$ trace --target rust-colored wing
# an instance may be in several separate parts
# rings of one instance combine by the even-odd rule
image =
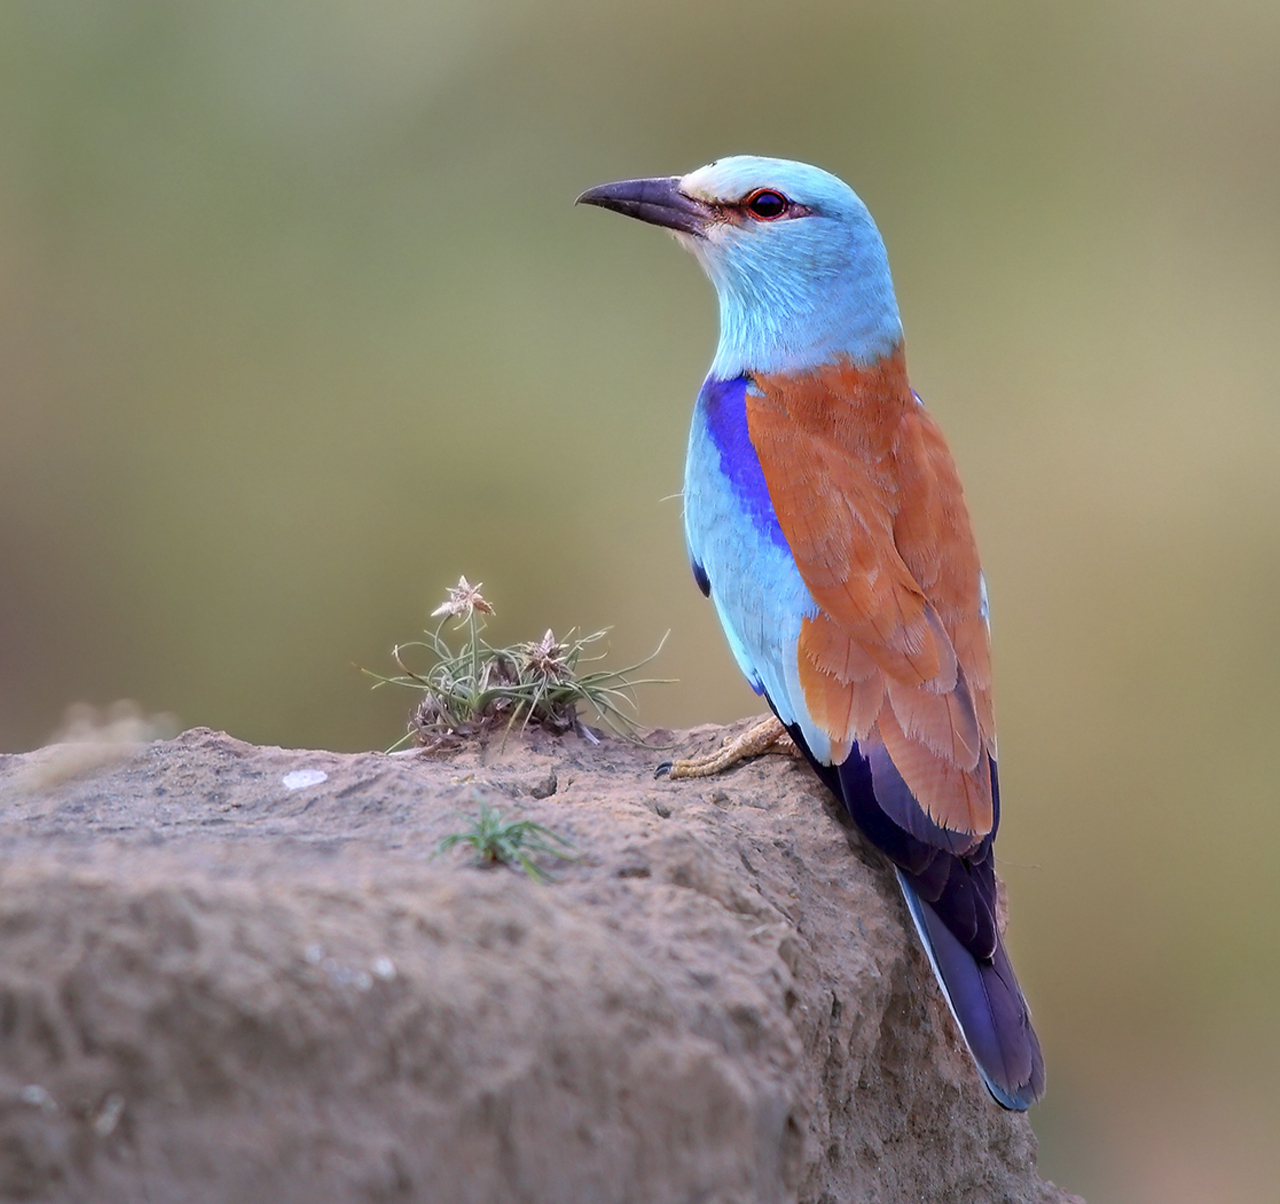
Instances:
[[[940,827],[981,840],[993,826],[992,790],[986,753],[995,756],[988,631],[982,614],[979,561],[958,475],[940,430],[910,392],[902,351],[871,369],[845,362],[805,374],[757,377],[747,397],[747,425],[779,522],[801,575],[822,612],[803,621],[798,650],[799,677],[809,715],[832,737],[833,759],[842,760],[856,740],[864,749],[881,743],[926,815]]]

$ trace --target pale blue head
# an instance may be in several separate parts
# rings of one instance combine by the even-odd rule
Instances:
[[[723,379],[741,374],[803,371],[845,357],[867,365],[893,352],[903,337],[884,244],[866,207],[848,185],[824,170],[795,161],[734,155],[680,177],[626,181],[589,190],[578,201],[610,208],[669,229],[695,255],[718,290],[722,333],[711,373]]]

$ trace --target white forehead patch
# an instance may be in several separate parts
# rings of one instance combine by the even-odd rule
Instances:
[[[717,160],[686,175],[680,181],[680,188],[686,195],[710,202],[736,202],[759,188],[773,188],[793,199],[829,212],[847,210],[860,204],[851,190],[838,178],[819,168],[790,160],[737,154]]]
[[[725,186],[727,182],[722,178],[724,173],[717,172],[719,160],[687,174],[680,180],[680,191],[691,197],[711,202],[736,201],[740,195],[728,193]]]

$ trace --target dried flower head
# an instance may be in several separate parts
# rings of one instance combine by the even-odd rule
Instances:
[[[446,601],[432,612],[432,617],[449,617],[453,616],[469,618],[476,612],[492,615],[495,610],[480,593],[482,582],[472,586],[464,576],[460,576],[458,585],[448,590]]]
[[[540,641],[520,645],[525,670],[551,681],[560,681],[569,679],[572,675],[573,669],[568,659],[569,646],[556,640],[551,629],[548,629]]]

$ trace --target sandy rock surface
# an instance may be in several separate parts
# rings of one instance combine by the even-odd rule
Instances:
[[[985,1095],[941,999],[884,861],[841,827],[828,797],[805,766],[776,754],[706,782],[654,781],[653,766],[670,753],[536,733],[439,758],[263,749],[199,728],[176,739],[94,754],[57,747],[0,759],[0,1199],[90,1202],[373,1201],[713,1204],[1075,1201],[1035,1175],[1035,1139],[1027,1118],[1002,1112]],[[441,837],[466,827],[482,800],[572,840],[576,862],[543,861],[553,880],[472,867],[464,852],[432,856]],[[654,734],[683,753],[715,746],[722,729]]]

